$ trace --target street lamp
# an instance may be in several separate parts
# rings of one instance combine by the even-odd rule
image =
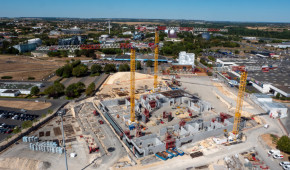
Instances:
[[[67,158],[66,151],[65,139],[64,134],[63,120],[63,116],[66,114],[66,110],[65,109],[61,109],[61,111],[60,109],[57,113],[59,117],[60,115],[62,128],[63,143],[65,157],[66,169],[67,170],[68,170]]]

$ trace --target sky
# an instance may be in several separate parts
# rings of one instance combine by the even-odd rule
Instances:
[[[253,22],[290,22],[290,0],[0,0],[0,17],[61,17],[84,18],[134,18],[157,19],[183,19],[196,20],[219,21],[238,21],[242,22],[246,21]]]

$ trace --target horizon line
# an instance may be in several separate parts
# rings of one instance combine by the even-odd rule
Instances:
[[[170,18],[172,19],[158,18],[114,18],[104,17],[98,18],[94,17],[90,18],[86,17],[30,17],[26,16],[16,17],[9,17],[5,16],[5,17],[0,16],[0,18],[61,18],[78,19],[132,19],[155,20],[179,20],[196,21],[214,22],[222,22],[245,23],[277,23],[290,24],[290,20],[289,22],[275,21],[235,21],[217,20],[210,20],[192,19],[176,19]]]

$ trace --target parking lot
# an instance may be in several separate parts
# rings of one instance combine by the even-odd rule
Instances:
[[[18,126],[20,127],[23,122],[28,120],[32,121],[38,118],[40,116],[32,113],[34,112],[29,112],[25,110],[14,109],[0,108],[0,141],[1,141],[10,135],[15,127]]]
[[[0,142],[8,137],[8,136],[13,135],[12,131],[16,126],[20,127],[24,121],[28,121],[28,120],[32,121],[36,119],[39,119],[43,114],[47,114],[48,112],[48,110],[54,110],[63,104],[66,101],[58,100],[50,101],[52,104],[50,107],[42,110],[27,110],[12,108],[4,107],[0,107]],[[8,100],[10,99],[6,99],[4,100]],[[12,99],[15,100],[17,99]],[[2,124],[2,128],[1,126]]]

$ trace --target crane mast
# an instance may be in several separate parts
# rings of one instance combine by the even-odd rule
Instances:
[[[246,89],[247,72],[245,71],[243,71],[240,78],[240,82],[238,94],[237,101],[237,103],[235,111],[234,121],[233,130],[233,134],[238,134],[239,132],[240,123],[241,119],[241,115],[244,97],[245,87]]]
[[[135,49],[133,48],[131,48],[130,63],[130,71],[131,69],[130,74],[130,106],[131,104],[130,111],[130,118],[131,122],[134,122],[135,120]]]
[[[158,29],[156,29],[155,32],[155,54],[154,59],[155,57],[154,68],[154,91],[157,87],[158,83],[158,56],[159,50],[158,52],[159,48],[159,36]]]

